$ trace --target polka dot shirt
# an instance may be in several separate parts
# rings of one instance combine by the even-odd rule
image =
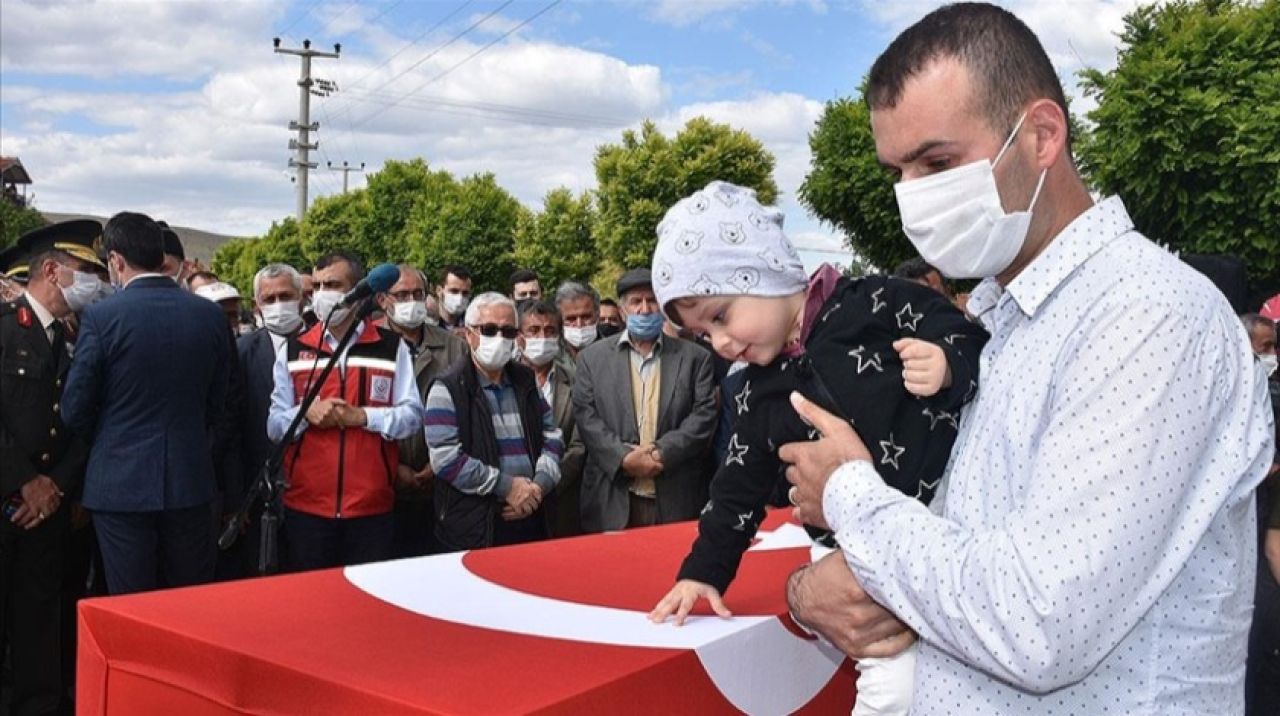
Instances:
[[[1223,296],[1201,275],[1135,232],[1121,201],[1111,197],[1081,215],[1005,289],[989,280],[976,289],[968,306],[993,334],[981,357],[982,386],[965,414],[941,491],[930,509],[883,486],[870,463],[849,463],[835,472],[824,493],[824,512],[857,576],[870,594],[919,633],[921,641],[912,714],[1242,714],[1244,665],[1257,562],[1251,494],[1272,461],[1273,429],[1265,377],[1252,358],[1246,334]]]

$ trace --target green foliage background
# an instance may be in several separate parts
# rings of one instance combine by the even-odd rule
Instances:
[[[31,206],[21,207],[12,202],[5,199],[0,199],[0,249],[6,248],[15,243],[20,236],[27,232],[48,225],[41,213]]]
[[[1280,286],[1280,0],[1247,3],[1228,0],[1205,0],[1142,8],[1126,17],[1118,66],[1110,72],[1088,71],[1081,74],[1088,93],[1097,98],[1098,107],[1087,115],[1095,127],[1078,145],[1083,171],[1101,193],[1121,196],[1140,231],[1185,252],[1231,254],[1244,259],[1254,285]]]

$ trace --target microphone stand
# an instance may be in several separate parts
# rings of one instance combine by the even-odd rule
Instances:
[[[261,505],[259,548],[257,571],[261,576],[278,572],[278,535],[281,519],[280,497],[288,486],[283,477],[282,469],[285,451],[294,441],[305,416],[337,362],[354,338],[358,326],[377,307],[372,295],[358,302],[354,310],[354,318],[341,338],[336,349],[330,354],[321,371],[311,382],[308,390],[299,404],[296,414],[282,439],[274,444],[257,477],[238,509],[218,538],[218,548],[228,550],[248,527],[254,507]],[[326,329],[321,330],[321,342],[325,337]]]

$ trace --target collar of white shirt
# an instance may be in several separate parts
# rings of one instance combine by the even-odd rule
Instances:
[[[1076,218],[1004,289],[994,278],[987,278],[975,288],[969,299],[968,308],[971,314],[980,318],[997,305],[1006,292],[1027,317],[1032,317],[1043,303],[1085,262],[1113,240],[1133,230],[1134,226],[1120,198],[1110,197],[1099,202]]]
[[[26,295],[27,300],[36,316],[39,320],[43,329],[48,333],[50,328],[56,319],[52,313],[28,291]]]

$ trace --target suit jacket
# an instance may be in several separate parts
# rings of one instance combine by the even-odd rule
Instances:
[[[586,347],[578,357],[573,393],[576,427],[587,450],[581,489],[582,528],[588,532],[622,529],[628,521],[630,478],[621,471],[622,460],[639,438],[631,391],[630,349],[619,344],[622,333]],[[710,353],[687,341],[666,336],[661,350],[660,369],[661,382],[656,443],[662,455],[665,471],[656,479],[658,518],[663,523],[696,518],[707,500],[709,477],[704,458],[718,420]]]
[[[470,349],[467,342],[450,331],[428,322],[423,324],[424,335],[420,346],[410,348],[415,351],[414,360],[414,374],[424,406],[431,383],[451,366],[469,353]],[[430,461],[424,431],[419,429],[414,435],[399,442],[399,462],[416,471],[422,470]],[[429,489],[415,496],[425,499],[432,493]]]
[[[263,327],[249,334],[240,337],[237,341],[237,352],[244,383],[242,402],[241,450],[240,456],[245,489],[256,478],[274,445],[267,435],[266,426],[273,386],[273,370],[276,353],[270,332]],[[227,506],[234,509],[236,504]]]
[[[576,368],[572,362],[558,360],[552,377],[553,385],[553,414],[557,425],[561,430],[566,450],[560,462],[561,478],[552,494],[546,512],[548,532],[552,537],[568,537],[582,534],[580,510],[581,485],[585,459],[585,447],[577,430],[572,391]]]
[[[132,512],[194,507],[213,499],[216,487],[209,432],[223,412],[232,351],[225,317],[218,305],[181,290],[168,276],[147,276],[134,279],[125,290],[86,309],[81,316],[80,331],[62,405],[65,420],[77,432],[88,437],[91,447],[85,478],[83,505],[92,510]]]
[[[64,493],[73,494],[79,488],[88,451],[86,443],[64,426],[61,411],[63,388],[71,360],[65,345],[52,346],[25,295],[10,303],[0,305],[0,500],[17,491],[26,483],[40,475],[49,476]]]

